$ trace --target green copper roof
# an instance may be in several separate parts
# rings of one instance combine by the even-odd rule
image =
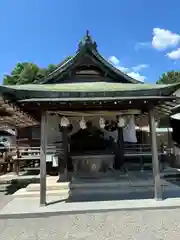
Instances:
[[[56,98],[78,98],[89,97],[90,99],[96,97],[96,98],[101,97],[101,98],[110,97],[119,97],[124,98],[143,97],[149,96],[153,97],[166,96],[171,96],[173,92],[180,88],[180,84],[165,85],[139,84],[127,84],[117,83],[97,82],[89,83],[80,83],[58,84],[34,84],[20,85],[0,86],[0,93],[7,96],[15,101],[23,99],[37,98],[47,98],[51,99]]]
[[[175,87],[180,87],[180,84],[159,85],[155,84],[132,84],[114,83],[100,82],[96,82],[88,83],[90,82],[87,82],[83,83],[78,83],[58,84],[34,84],[16,85],[4,86],[0,86],[0,92],[2,91],[15,90],[38,91],[46,91],[67,92],[94,92],[115,91],[131,91],[144,90],[148,90],[150,91],[154,89],[160,90],[171,89],[178,89]]]

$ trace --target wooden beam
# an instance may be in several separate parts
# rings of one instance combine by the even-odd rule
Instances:
[[[86,101],[90,103],[94,102],[105,101],[103,102],[121,101],[154,101],[165,101],[169,100],[171,101],[175,99],[177,99],[177,97],[173,96],[138,96],[122,97],[118,96],[114,97],[115,96],[107,97],[91,97],[87,96],[89,97],[77,97],[63,98],[65,97],[59,98],[33,98],[18,100],[19,103],[26,103],[30,102],[30,103],[34,102],[37,103],[42,103],[57,102],[58,104],[62,102],[75,102],[80,103]]]

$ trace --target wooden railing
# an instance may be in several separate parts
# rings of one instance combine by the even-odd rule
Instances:
[[[136,154],[136,155],[140,156],[141,155],[148,156],[152,155],[152,149],[150,144],[125,144],[124,147],[125,156],[129,156],[133,155],[132,156]],[[162,145],[162,146],[158,148],[158,153],[159,155],[164,154],[165,154],[169,153],[170,149],[169,149],[164,145]]]
[[[13,171],[14,171],[18,174],[20,170],[21,167],[28,166],[34,167],[36,163],[39,163],[40,159],[40,147],[19,146],[11,146],[10,148],[6,150],[1,158],[2,159],[1,164],[4,160],[4,164],[8,162],[12,166],[13,164]],[[125,144],[124,147],[124,153],[125,157],[139,157],[141,162],[141,157],[146,156],[152,156],[151,148],[151,144]],[[63,148],[58,146],[52,145],[48,145],[46,148],[46,155],[59,156],[63,158],[64,154]],[[165,155],[169,153],[172,149],[168,149],[164,146],[161,146],[158,150],[159,157],[160,156]],[[4,152],[3,151],[4,148],[0,147],[0,152]]]
[[[19,146],[11,146],[10,148],[0,147],[1,156],[0,157],[0,172],[5,173],[9,170],[9,171],[13,171],[17,173],[18,174],[20,170],[20,168],[27,167],[34,167],[36,163],[40,163],[40,147]],[[48,145],[46,148],[46,154],[52,156],[50,155],[55,156],[57,155],[63,157],[63,152],[62,148],[59,148],[54,145]]]

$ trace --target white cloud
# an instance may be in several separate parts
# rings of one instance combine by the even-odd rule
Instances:
[[[116,68],[117,68],[121,71],[125,73],[129,72],[131,70],[129,68],[121,66],[116,66]]]
[[[179,60],[180,58],[180,48],[177,49],[166,54],[170,59],[175,60]]]
[[[180,42],[180,35],[176,33],[171,32],[170,30],[158,28],[154,28],[153,31],[152,47],[158,50],[164,50],[170,47],[174,47],[178,45]]]
[[[141,70],[146,68],[149,67],[147,64],[139,64],[139,65],[132,67],[132,70],[135,72],[141,71]]]
[[[141,75],[139,72],[143,69],[148,67],[148,65],[146,64],[140,64],[131,68],[125,67],[120,65],[119,63],[120,63],[119,59],[114,56],[110,56],[112,57],[108,57],[110,58],[108,59],[110,63],[111,63],[118,69],[131,77],[135,79],[143,82],[146,78],[146,77]]]
[[[136,72],[131,72],[127,74],[129,75],[129,76],[133,78],[142,82],[145,82],[143,81],[148,78],[144,77],[146,76],[140,75],[140,73]]]
[[[119,59],[118,59],[114,56],[110,56],[108,60],[113,64],[116,65],[120,64],[119,63]]]

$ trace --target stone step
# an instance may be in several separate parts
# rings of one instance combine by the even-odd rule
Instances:
[[[120,179],[126,178],[128,177],[124,174],[122,174],[118,171],[116,171],[112,169],[113,170],[105,173],[101,172],[95,172],[88,175],[86,174],[82,174],[82,173],[78,175],[76,174],[72,174],[72,181],[80,179],[83,180],[92,180],[90,179],[94,180],[96,179],[100,180],[104,179],[102,180],[114,179],[118,177],[122,178]]]
[[[85,181],[87,182],[81,181],[75,181],[71,183],[69,182],[59,182],[59,183],[52,181],[47,182],[47,191],[50,190],[54,190],[73,189],[92,189],[111,188],[120,188],[137,187],[145,187],[152,186],[154,185],[152,180],[130,181],[126,180],[120,181],[119,180],[115,181],[116,180],[112,181],[108,180],[110,181]],[[26,188],[27,191],[40,191],[40,184],[29,184]],[[166,181],[163,185],[167,185]]]
[[[126,188],[118,187],[120,188],[115,187],[111,188],[107,187],[101,188],[81,188],[71,189],[69,195],[72,196],[92,195],[93,196],[94,194],[94,197],[100,195],[122,194],[135,193],[141,193],[149,191],[154,192],[154,186],[140,186],[136,187],[131,186],[131,187]],[[180,193],[180,187],[173,184],[168,184],[170,185],[162,186],[162,191],[179,191]]]
[[[23,198],[32,197],[40,197],[40,191],[27,191],[27,189],[25,188],[23,188],[19,190],[12,195],[15,197]],[[57,196],[67,198],[69,195],[69,190],[67,189],[63,189],[65,190],[50,190],[46,191],[46,196]]]
[[[132,180],[120,180],[122,181],[117,180],[101,181],[103,180],[95,181],[73,181],[72,183],[68,182],[57,182],[52,179],[51,181],[47,181],[47,191],[51,190],[55,190],[78,189],[97,189],[99,190],[103,188],[104,189],[114,188],[117,189],[127,189],[131,187],[135,188],[142,187],[154,187],[154,184],[152,179],[146,180],[140,180],[134,179],[134,181]],[[30,192],[31,191],[40,191],[40,184],[34,183],[36,184],[30,184],[26,187],[26,191]],[[160,183],[164,186],[168,186],[170,183],[162,179]]]
[[[154,186],[154,183],[152,179],[146,180],[141,179],[143,180],[133,179],[135,180],[126,180],[118,181],[120,180],[114,181],[88,181],[85,182],[81,181],[75,181],[70,184],[70,188],[72,189],[81,188],[99,188],[97,189],[104,188],[114,188],[112,187],[119,188],[137,187],[143,187]],[[161,184],[166,186],[166,185],[170,184],[167,181],[161,180]]]
[[[111,184],[107,185],[107,183],[99,183],[99,185],[96,183],[84,184],[84,183],[79,186],[81,187],[72,187],[69,191],[69,183],[68,182],[64,183],[50,184],[47,188],[46,195],[49,196],[56,196],[68,198],[66,197],[71,196],[79,196],[88,195],[95,196],[117,194],[122,194],[137,193],[150,191],[154,192],[154,186],[150,184],[142,184],[138,186],[137,184],[125,185],[116,185],[119,183],[117,183],[113,185]],[[27,188],[23,188],[19,190],[12,195],[15,197],[39,197],[40,195],[40,185],[36,184],[30,184],[32,185]],[[174,191],[172,190],[179,191],[180,193],[180,187],[176,185],[169,182],[165,181],[162,180],[162,185],[163,191],[167,190]]]
[[[167,170],[162,172],[161,175],[161,176],[166,177],[180,177],[180,171],[179,171],[175,169],[173,170],[174,169],[170,170]]]
[[[154,189],[153,187],[143,187],[135,188],[130,187],[132,188],[103,188],[97,189],[99,188],[84,189],[86,188],[80,189],[72,189],[71,188],[69,196],[75,196],[80,195],[78,196],[85,195],[93,195],[95,196],[103,194],[108,194],[106,195],[115,194],[121,194],[133,192],[143,192],[150,191]]]
[[[68,182],[59,182],[50,181],[46,183],[48,184],[47,185],[46,187],[47,191],[50,190],[65,190],[69,189],[69,187],[70,183]],[[29,184],[26,188],[26,189],[28,192],[33,191],[40,191],[40,184]]]

